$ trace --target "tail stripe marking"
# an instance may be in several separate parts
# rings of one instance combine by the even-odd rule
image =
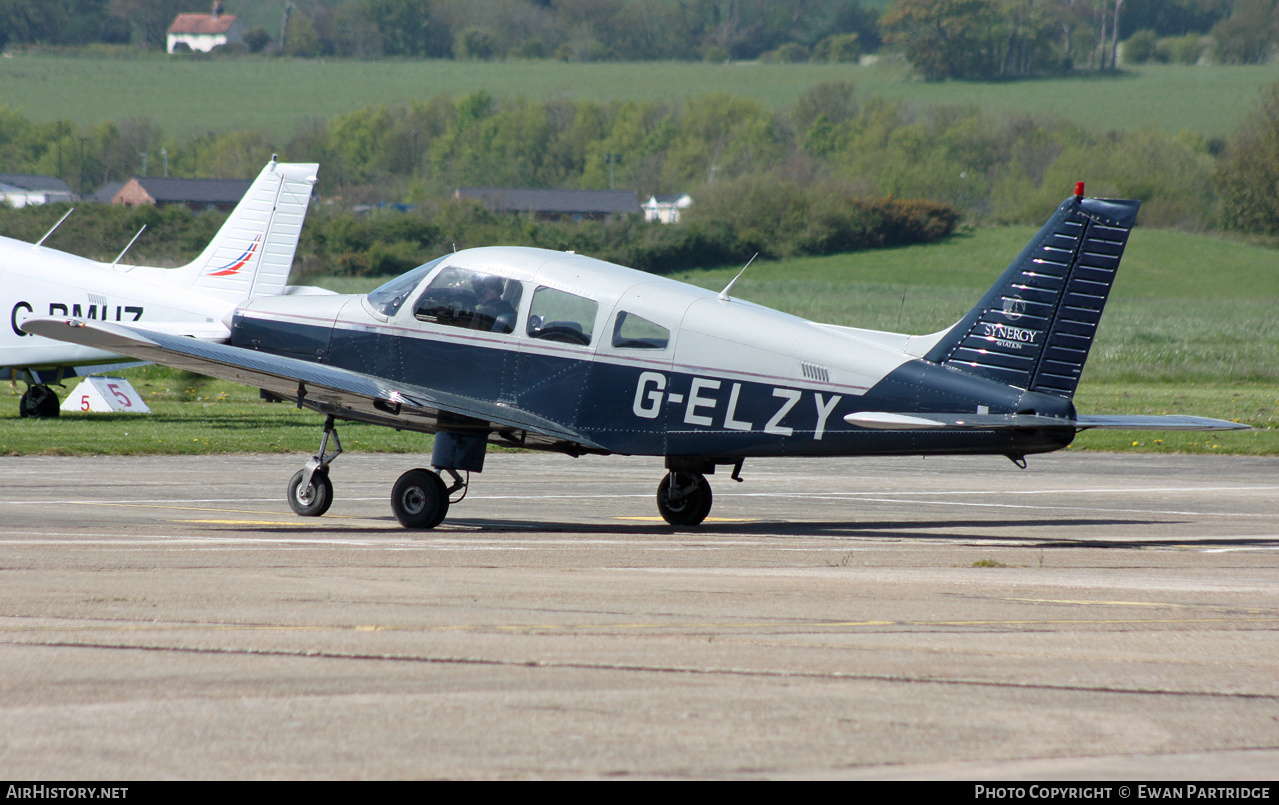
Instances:
[[[207,276],[215,277],[228,276],[236,274],[251,260],[253,255],[256,251],[262,236],[259,234],[254,241],[244,253],[239,257],[231,261],[228,265],[212,271],[208,272]]]

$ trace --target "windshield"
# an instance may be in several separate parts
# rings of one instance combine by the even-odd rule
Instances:
[[[506,334],[513,333],[518,308],[522,293],[522,285],[519,281],[465,268],[450,266],[439,271],[417,302],[414,313],[418,320],[444,325],[486,330]]]
[[[366,298],[371,307],[387,317],[393,317],[422,280],[427,275],[449,255],[445,255],[408,272],[386,283],[368,294]]]

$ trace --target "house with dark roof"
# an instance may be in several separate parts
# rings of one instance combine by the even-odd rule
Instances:
[[[109,182],[90,195],[82,197],[85,201],[108,204],[112,203],[115,196],[125,184],[124,182]]]
[[[519,212],[532,213],[540,217],[600,220],[616,215],[639,214],[641,210],[634,190],[566,190],[523,188],[497,188],[463,187],[455,190],[455,198],[476,200],[489,210],[501,212]]]
[[[62,179],[48,176],[21,174],[0,174],[0,202],[16,208],[24,207],[29,204],[42,204],[74,201],[76,196]]]
[[[237,205],[252,184],[252,180],[187,179],[146,177],[135,177],[124,183],[110,198],[110,203],[129,206],[146,205],[184,205],[196,211],[210,209],[229,211]]]
[[[167,52],[171,54],[177,49],[188,49],[194,51],[209,52],[215,47],[222,45],[243,44],[244,25],[237,16],[223,14],[221,0],[214,0],[212,14],[179,14],[167,30],[166,46]]]
[[[670,224],[679,222],[681,211],[692,205],[692,198],[686,194],[681,195],[659,196],[651,196],[649,200],[641,205],[648,221]]]

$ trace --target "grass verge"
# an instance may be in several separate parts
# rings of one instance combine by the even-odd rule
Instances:
[[[257,389],[154,365],[112,373],[127,378],[152,410],[152,414],[63,412],[57,419],[40,420],[19,418],[17,411],[22,384],[6,386],[0,397],[0,455],[194,455],[220,453],[314,453],[318,446],[324,417],[284,403],[268,403],[259,398]],[[348,451],[412,453],[431,450],[431,436],[349,422],[339,428],[343,446]],[[71,380],[66,391],[70,391],[79,380]]]

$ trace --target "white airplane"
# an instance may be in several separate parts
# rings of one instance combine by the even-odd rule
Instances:
[[[696,526],[711,510],[712,494],[705,476],[727,466],[738,481],[744,460],[752,457],[971,454],[1004,455],[1022,467],[1027,455],[1062,449],[1083,429],[1209,430],[1247,427],[1233,422],[1188,416],[1090,416],[1077,414],[1072,399],[1140,204],[1135,201],[1084,198],[1082,182],[965,318],[943,332],[914,336],[815,323],[732,298],[731,285],[718,293],[575,254],[527,248],[480,248],[444,255],[360,297],[259,298],[237,309],[228,345],[146,330],[144,325],[63,316],[27,321],[28,332],[252,385],[327,416],[319,451],[287,484],[288,503],[300,515],[321,516],[334,498],[328,467],[341,450],[334,424],[338,418],[436,434],[430,466],[405,472],[392,490],[391,510],[406,528],[433,528],[484,465],[486,443],[565,452],[663,456],[668,473],[657,488],[658,511],[672,526]]]
[[[134,323],[176,334],[220,339],[229,336],[230,314],[243,302],[265,295],[303,295],[329,292],[286,285],[319,165],[312,163],[283,164],[271,159],[202,254],[187,266],[171,269],[126,265],[98,262],[42,246],[57,225],[35,245],[0,236],[0,308],[8,313],[8,326],[0,325],[0,370],[28,384],[19,406],[21,416],[58,416],[58,398],[50,387],[79,374],[93,374],[93,367],[121,362],[121,356],[108,352],[31,335],[21,330],[22,321],[33,316],[72,316],[90,320]]]

